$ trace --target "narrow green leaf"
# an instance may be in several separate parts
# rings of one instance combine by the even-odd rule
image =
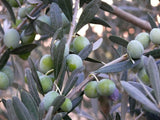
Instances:
[[[78,68],[72,72],[71,76],[68,78],[67,82],[63,91],[63,95],[67,95],[67,94],[72,88],[75,84],[78,79],[79,75],[82,75],[78,73],[81,73],[84,69],[84,67],[80,67],[82,68]]]
[[[60,90],[62,89],[64,79],[67,67],[66,64],[66,57],[65,57],[62,64],[59,74],[57,78],[57,84]]]
[[[144,95],[148,95],[147,94],[143,87],[140,83],[131,81],[127,82],[129,83],[133,86],[140,90]],[[149,87],[146,85],[145,86],[145,87],[150,93],[153,92],[153,89]]]
[[[74,110],[81,102],[83,98],[83,91],[82,94],[74,99],[72,101],[72,110],[71,108],[70,112]]]
[[[65,100],[65,96],[60,95],[58,96],[57,96],[55,100],[54,100],[52,105],[54,106],[52,114],[55,114],[57,110],[58,110]]]
[[[33,22],[30,22],[25,29],[24,35],[27,35],[25,36],[30,35],[35,32],[35,31],[34,27]]]
[[[53,106],[51,106],[48,111],[46,115],[44,120],[52,120],[52,119],[53,113],[52,115],[53,110]]]
[[[22,102],[20,101],[18,97],[14,97],[12,98],[13,102],[13,106],[17,116],[19,120],[32,120],[31,115],[30,115],[28,110]]]
[[[12,54],[20,55],[23,54],[30,52],[35,48],[38,46],[35,44],[25,44],[27,45],[23,45],[12,50],[9,52]]]
[[[159,105],[160,103],[160,87],[159,89],[160,83],[160,77],[158,68],[154,59],[152,56],[149,56],[148,61],[146,67],[145,65],[150,81],[151,85],[154,90],[154,93],[156,98],[158,102]]]
[[[42,30],[44,34],[49,35],[53,35],[55,31],[53,31],[53,28],[46,23],[43,22],[39,20],[36,20],[35,23],[38,27],[38,28]]]
[[[67,115],[62,118],[65,120],[72,120],[69,115]],[[56,120],[56,119],[55,118],[55,120]]]
[[[77,24],[75,32],[78,32],[81,28],[92,20],[97,12],[98,12],[100,5],[100,0],[93,0],[87,4],[81,15]]]
[[[127,82],[123,81],[121,81],[121,84],[125,91],[133,98],[139,102],[144,106],[146,110],[151,112],[154,113],[158,113],[159,115],[160,111],[156,106],[156,105],[151,102],[142,92]]]
[[[38,94],[36,85],[30,70],[28,68],[26,71],[26,75],[28,82],[29,91],[32,96],[36,102],[37,105],[41,104],[40,103],[40,99]]]
[[[134,64],[133,64],[131,60],[127,60],[122,62],[116,63],[115,64],[100,68],[97,70],[93,72],[98,73],[112,73],[119,72],[132,68],[138,64],[139,64],[140,60],[136,60]]]
[[[70,21],[72,21],[72,4],[73,6],[72,0],[58,0],[58,4],[59,6],[62,10],[65,15],[68,19]]]
[[[10,56],[10,49],[7,49],[0,58],[0,70],[4,67],[8,60]]]
[[[104,25],[102,26],[108,27],[112,28],[111,27],[104,19],[98,17],[94,17],[90,22],[90,23]]]
[[[44,115],[45,115],[45,108],[43,103],[41,102],[39,105],[39,120],[42,120]]]
[[[116,119],[114,120],[121,120],[121,117],[119,113],[117,111],[116,115]]]
[[[107,11],[111,13],[113,12],[113,10],[112,6],[108,4],[105,2],[101,2],[101,4],[100,8],[105,11]]]
[[[9,3],[8,4],[7,0],[2,0],[3,5],[4,4],[8,11],[11,17],[11,19],[15,25],[16,22],[16,18],[14,14],[13,10]]]
[[[95,43],[94,41],[92,50],[93,51],[99,48],[103,42],[103,38],[98,39]]]
[[[126,120],[125,119],[127,111],[127,106],[128,98],[127,100],[128,96],[126,92],[122,92],[121,105],[121,116],[122,120]]]
[[[103,64],[103,62],[97,60],[89,57],[88,56],[85,60],[90,62],[99,63]]]
[[[9,99],[7,100],[6,101],[5,106],[7,110],[7,115],[9,120],[18,120],[18,119],[15,112],[12,102],[13,101]]]
[[[53,55],[54,54],[53,60],[54,58],[54,74],[55,78],[57,78],[61,68],[64,57],[64,52],[66,40],[64,37],[62,40],[61,38],[61,40],[57,47],[54,47],[53,53],[54,51]]]
[[[117,44],[122,46],[126,48],[127,48],[128,42],[128,41],[124,39],[117,36],[112,36],[114,35],[110,36],[109,38],[112,42],[117,43]]]
[[[80,51],[78,55],[80,56],[82,60],[86,59],[92,51],[93,45],[94,44],[89,44],[89,45],[85,47],[85,48]]]
[[[147,56],[151,56],[150,55],[155,58],[160,58],[160,49],[155,49],[153,50],[148,52],[143,55]]]
[[[155,21],[152,16],[148,13],[148,20],[152,28],[157,28],[157,26],[155,22]]]
[[[62,113],[57,113],[52,120],[62,120],[63,118],[63,115],[64,117],[66,113],[64,112],[60,112]],[[66,120],[68,119],[63,119],[65,120]]]
[[[52,3],[50,7],[50,12],[51,22],[52,26],[54,26],[53,30],[54,29],[55,32],[58,28],[62,27],[62,21],[61,10],[57,4],[56,3]]]
[[[29,56],[28,60],[32,73],[32,75],[34,79],[35,83],[36,82],[39,92],[43,95],[44,95],[42,86],[40,82],[39,77],[37,73],[36,69],[33,62],[31,58]]]
[[[38,107],[35,101],[31,95],[27,92],[23,90],[21,92],[21,99],[23,103],[26,107],[28,110],[33,120],[39,120],[38,109]]]

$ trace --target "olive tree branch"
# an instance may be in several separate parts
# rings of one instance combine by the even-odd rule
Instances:
[[[67,44],[69,47],[72,40],[72,38],[76,25],[76,19],[78,11],[79,1],[80,0],[76,0],[75,5],[73,17],[71,25],[69,34],[68,39],[66,44]]]
[[[148,21],[143,20],[125,11],[121,9],[114,5],[111,6],[113,9],[112,15],[113,14],[122,19],[139,27],[147,31],[150,31],[152,29]]]

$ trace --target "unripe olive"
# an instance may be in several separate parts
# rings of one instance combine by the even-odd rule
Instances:
[[[151,41],[155,44],[160,44],[160,28],[153,28],[150,33],[150,37]]]
[[[148,47],[150,43],[150,39],[149,34],[145,32],[142,32],[138,34],[135,38],[135,40],[139,40],[137,41],[141,42],[142,46],[143,44],[144,49]]]
[[[55,76],[53,74],[49,74],[51,75],[47,75],[52,79],[53,84],[55,80]]]
[[[66,43],[65,46],[64,53],[64,57],[66,57],[69,53],[69,47]],[[55,44],[56,48],[57,48],[60,42],[59,40],[58,41],[57,40]]]
[[[84,94],[88,97],[90,98],[94,98],[98,97],[97,88],[97,81],[92,81],[90,82],[86,85],[86,86],[84,90]]]
[[[110,95],[114,93],[112,92],[114,92],[116,88],[115,84],[112,80],[106,79],[102,79],[102,80],[98,82],[97,86],[97,90],[98,94],[99,94],[103,96],[109,96]]]
[[[51,56],[52,55],[47,54],[43,56],[42,57],[40,60],[39,67],[41,72],[45,73],[50,70],[53,69],[54,64],[52,59]]]
[[[62,104],[60,108],[65,112],[69,112],[72,108],[72,103],[70,99],[69,98],[65,98],[65,100],[63,104]]]
[[[21,18],[27,17],[26,16],[26,12],[27,14],[26,7],[22,7],[24,8],[19,8],[18,12],[18,16]]]
[[[144,67],[144,58],[147,56],[142,55],[140,59],[140,63],[133,67],[132,70],[135,74],[136,73],[141,69]]]
[[[77,37],[73,40],[73,46],[76,52],[78,53],[88,45],[90,44],[89,40],[85,37],[79,36]]]
[[[66,63],[67,61],[67,66],[70,72],[74,71],[74,70],[83,66],[83,63],[81,58],[79,58],[81,57],[75,54],[69,54],[67,57]]]
[[[49,25],[50,26],[51,25],[51,21],[50,17],[46,15],[41,15],[43,16],[39,16],[37,19],[37,20],[41,20],[40,21],[45,23]],[[37,33],[42,35],[46,33],[43,32],[43,30],[41,30],[36,24],[35,28]]]
[[[14,79],[14,74],[13,70],[10,66],[6,65],[1,69],[1,72],[5,73],[7,76],[9,80],[9,85],[11,85],[13,83]]]
[[[133,40],[129,42],[127,46],[127,52],[129,56],[133,59],[139,59],[142,55],[144,51],[143,45],[138,41],[137,40]]]
[[[139,70],[137,74],[138,76],[144,84],[149,85],[150,83],[149,77],[146,72],[145,68],[143,68]]]
[[[20,19],[16,19],[16,21],[15,25],[12,21],[12,28],[17,28],[17,26],[23,21]]]
[[[45,94],[44,98],[43,98],[41,103],[44,105],[45,110],[48,110],[49,108],[52,104],[56,98],[57,97],[60,95],[55,91],[51,91],[49,92],[46,94]]]
[[[33,33],[29,35],[25,35],[25,31],[22,31],[21,36],[22,44],[26,44],[31,43],[33,42],[36,34],[34,33]]]
[[[4,35],[4,44],[9,48],[15,48],[19,46],[20,36],[17,30],[15,29],[10,29],[6,31]]]
[[[7,0],[9,4],[13,7],[19,7],[19,5],[16,0]],[[22,5],[23,4],[23,0],[19,0],[20,4]]]
[[[39,78],[40,80],[41,86],[42,84],[43,92],[46,93],[47,93],[47,92],[52,90],[53,84],[52,80],[49,76],[45,75],[41,75]]]
[[[4,90],[8,88],[9,86],[9,79],[7,75],[3,72],[0,72],[0,89]]]

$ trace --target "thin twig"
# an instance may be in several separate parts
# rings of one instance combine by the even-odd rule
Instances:
[[[43,4],[43,2],[40,2],[30,13],[29,15],[32,16]],[[28,18],[26,17],[17,27],[16,29],[19,31],[23,25],[27,22]]]
[[[72,40],[72,38],[76,25],[76,20],[78,11],[79,1],[80,0],[76,0],[75,4],[74,13],[72,21],[70,30],[67,42],[68,43],[66,43],[69,47]]]

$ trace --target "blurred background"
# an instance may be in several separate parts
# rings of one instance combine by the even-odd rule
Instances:
[[[105,63],[107,63],[117,58],[126,53],[126,49],[122,47],[115,44],[109,40],[109,35],[114,35],[119,36],[129,41],[134,39],[137,34],[143,31],[150,32],[145,30],[144,30],[120,18],[113,14],[108,12],[104,12],[103,10],[99,10],[99,12],[95,15],[97,16],[107,21],[107,22],[111,27],[112,28],[105,27],[101,25],[93,24],[88,24],[83,27],[78,33],[78,34],[82,36],[86,36],[90,41],[90,42],[94,42],[101,38],[103,38],[103,42],[100,48],[96,50],[90,54],[90,57],[96,59]],[[107,3],[112,6],[113,5],[141,19],[148,21],[147,13],[151,13],[150,14],[155,20],[157,24],[157,26],[160,22],[160,4],[159,0],[102,0],[102,1]],[[73,111],[73,112],[69,114],[73,120],[85,120],[94,119],[103,120],[105,116],[101,110],[101,106],[98,101],[98,99],[91,99],[87,98],[84,94],[84,98],[80,106]],[[15,70],[15,79],[18,84],[23,85],[26,89],[27,87],[24,80],[25,72],[25,68],[29,67],[28,62],[24,60],[21,59],[17,56],[12,55],[9,60],[8,64],[10,64],[14,63]],[[41,45],[31,52],[31,57],[38,69],[38,64],[41,57],[45,54],[49,53],[51,41],[51,38],[47,39],[46,39],[39,41],[40,44]],[[0,5],[0,22],[4,29],[6,29],[12,25],[13,24],[9,22],[10,19],[7,11],[5,7],[1,4]],[[104,64],[97,63],[93,63],[85,61],[85,76],[87,76],[90,72],[95,70],[102,66]],[[0,91],[0,98],[4,97],[6,99],[18,94],[18,92],[15,88],[11,87],[6,91]],[[118,74],[112,74],[110,77],[115,80],[119,80],[121,75],[121,73],[116,73]],[[3,115],[4,115],[2,110],[5,110],[1,102],[0,105],[0,112],[3,114],[0,114],[0,119],[4,119]],[[108,104],[113,104],[118,106],[120,102],[120,100]],[[82,7],[78,12],[79,17],[83,9]],[[36,35],[36,36],[35,40],[39,40],[40,36],[41,35]],[[2,44],[2,36],[0,33],[0,41]],[[17,16],[17,10],[15,7],[14,11]],[[128,117],[128,120],[133,119],[133,118]],[[44,11],[41,12],[45,12],[45,9]],[[109,106],[108,109],[110,109]]]

